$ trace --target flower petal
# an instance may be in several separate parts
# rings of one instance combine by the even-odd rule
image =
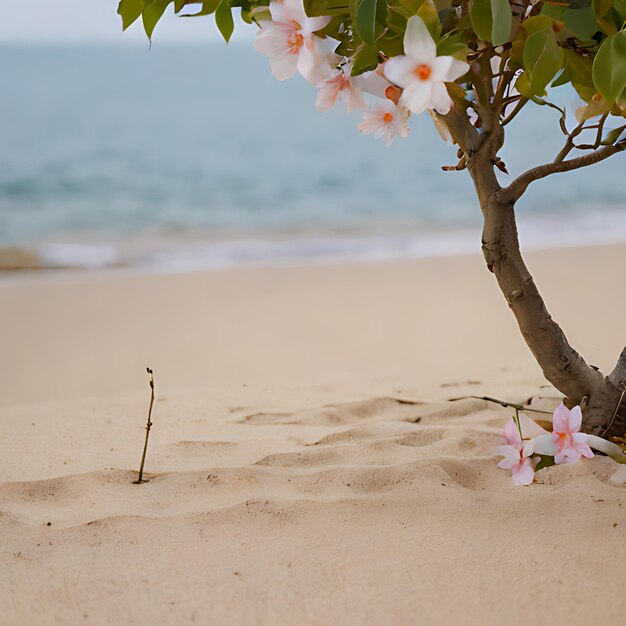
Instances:
[[[510,469],[515,466],[520,462],[520,453],[518,449],[510,445],[505,445],[495,448],[493,452],[496,455],[505,457],[496,465],[502,469]]]
[[[390,59],[384,64],[383,69],[386,78],[393,83],[403,88],[405,88],[415,81],[414,68],[415,70],[415,62],[407,56],[401,55]]]
[[[579,431],[582,424],[582,412],[580,406],[575,406],[569,413],[569,419],[568,424],[570,433],[576,433]]]
[[[312,84],[317,85],[324,81],[327,77],[329,68],[320,58],[317,53],[315,42],[316,37],[312,35],[306,39],[297,56],[297,69],[304,78]]]
[[[286,51],[281,54],[270,58],[270,64],[272,73],[277,79],[282,81],[290,78],[296,74],[299,55],[290,53],[289,51]]]
[[[533,420],[524,413],[520,413],[519,417],[522,434],[524,438],[528,438],[537,437],[550,434],[549,432],[540,426]]]
[[[524,456],[528,456],[527,451],[531,454],[535,453],[542,455],[553,456],[558,453],[559,450],[551,434],[546,434],[535,438],[526,443],[524,447]]]
[[[587,443],[590,447],[603,453],[611,457],[621,463],[626,463],[626,453],[616,444],[597,436],[593,435],[584,434]],[[583,433],[576,433],[579,434]]]
[[[321,16],[317,17],[307,18],[303,30],[303,34],[308,34],[313,33],[320,30],[324,28],[329,24],[331,20],[331,16]]]
[[[361,110],[365,108],[366,104],[362,91],[351,81],[347,100],[348,108],[348,112],[355,110]]]
[[[516,423],[513,418],[506,421],[504,428],[504,435],[506,442],[510,445],[514,445],[519,449],[521,448],[522,440]]]
[[[435,59],[432,64],[432,80],[434,81],[453,82],[469,71],[469,65],[450,56],[440,56]]]
[[[581,452],[571,445],[563,447],[555,456],[555,464],[566,464],[573,463],[579,461],[581,457]]]
[[[411,83],[405,88],[399,101],[401,105],[407,107],[412,113],[419,114],[430,108],[434,108],[431,106],[432,84],[430,81],[420,81],[419,80]]]
[[[438,113],[445,116],[451,110],[453,102],[444,83],[442,82],[435,82],[432,84],[431,103],[431,107]]]
[[[362,91],[376,96],[382,99],[386,98],[385,92],[390,83],[385,78],[374,71],[371,71],[354,78],[353,81]]]
[[[404,38],[404,51],[412,60],[418,64],[426,64],[431,65],[436,57],[436,45],[423,20],[418,16],[413,16],[408,20]]]
[[[306,19],[308,19],[303,4],[303,0],[284,0],[280,1],[276,0],[272,0],[269,5],[272,18],[277,21],[288,22],[292,20],[296,21],[302,26]]]
[[[587,435],[584,433],[575,433],[571,435],[572,441],[572,446],[583,456],[587,458],[592,458],[594,455],[589,446],[587,440]]]
[[[553,432],[560,433],[569,433],[569,417],[570,411],[562,402],[556,409],[553,415]]]
[[[331,110],[336,102],[339,92],[339,86],[334,82],[326,81],[320,89],[315,104],[316,109],[321,112]]]
[[[518,485],[530,485],[534,479],[534,468],[530,458],[525,458],[517,465],[512,470],[512,478],[514,483]]]
[[[290,49],[290,45],[287,40],[289,35],[290,30],[272,22],[265,21],[260,23],[261,26],[254,44],[256,50],[270,57],[277,56]]]

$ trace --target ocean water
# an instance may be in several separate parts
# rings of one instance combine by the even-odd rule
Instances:
[[[357,133],[358,114],[346,115],[341,105],[328,114],[314,110],[315,89],[299,78],[280,83],[271,76],[267,61],[246,42],[228,47],[219,43],[181,47],[157,43],[151,47],[0,47],[0,247],[34,251],[44,265],[91,267],[132,266],[146,270],[173,271],[251,263],[290,263],[380,259],[458,254],[479,250],[481,217],[467,172],[443,173],[439,166],[455,163],[455,149],[439,140],[428,116],[412,117],[410,139],[397,141],[388,149],[372,137]],[[522,242],[530,247],[626,241],[626,211],[623,180],[626,159],[620,154],[602,165],[536,183],[519,207]],[[556,113],[534,106],[510,128],[503,157],[512,174],[554,157],[562,142]],[[557,97],[569,107],[576,99],[566,90]]]

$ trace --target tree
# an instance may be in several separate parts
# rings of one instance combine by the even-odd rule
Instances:
[[[282,80],[298,72],[320,89],[316,104],[321,111],[330,108],[341,98],[352,109],[366,108],[364,93],[380,98],[380,105],[366,111],[359,129],[390,141],[408,134],[407,116],[429,111],[442,137],[458,145],[458,164],[445,170],[469,170],[484,218],[482,247],[487,266],[494,274],[526,342],[549,381],[564,395],[570,406],[582,405],[586,432],[608,436],[626,433],[626,347],[612,372],[605,376],[577,353],[549,313],[520,252],[514,207],[531,183],[552,175],[593,165],[626,150],[626,66],[626,0],[303,0],[181,0],[120,0],[118,10],[125,29],[141,16],[148,37],[170,3],[178,14],[189,4],[201,5],[195,15],[214,14],[217,25],[227,42],[233,31],[232,9],[238,6],[242,20],[260,27],[255,48],[270,57],[273,75]],[[498,154],[505,141],[505,128],[529,104],[556,111],[565,145],[552,161],[530,169],[505,186],[499,182],[497,172],[509,173]],[[548,91],[570,84],[583,102],[573,122],[562,108],[550,101]]]

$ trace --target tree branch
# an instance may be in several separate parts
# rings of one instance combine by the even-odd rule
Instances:
[[[615,367],[608,377],[610,383],[620,389],[626,389],[626,349],[625,347],[619,358]]]
[[[472,126],[466,111],[468,104],[463,94],[450,92],[454,105],[450,112],[444,116],[436,114],[439,119],[445,123],[455,144],[457,144],[466,155],[470,156],[477,152],[483,143],[483,139],[474,126]]]
[[[551,317],[532,277],[521,256],[515,218],[514,201],[503,201],[499,196],[502,191],[496,178],[490,152],[485,145],[477,154],[468,160],[468,167],[476,188],[484,217],[483,242],[483,253],[488,267],[495,275],[501,290],[518,323],[523,336],[548,380],[574,402],[579,403],[587,395],[600,403],[607,386],[603,375],[588,365],[570,344],[558,324]],[[597,430],[601,425],[591,424]]]
[[[604,160],[626,149],[626,140],[623,140],[613,145],[606,146],[582,156],[560,162],[556,162],[542,165],[531,169],[518,177],[507,187],[501,190],[498,195],[498,200],[505,203],[514,202],[520,198],[527,188],[532,182],[546,177],[553,174],[574,170],[594,164]]]

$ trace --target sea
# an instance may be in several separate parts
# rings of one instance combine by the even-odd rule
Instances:
[[[390,148],[355,129],[361,115],[347,113],[341,104],[327,114],[315,111],[315,89],[299,77],[281,83],[272,77],[267,59],[257,53],[250,42],[176,45],[156,42],[152,45],[0,46],[0,258],[36,258],[36,266],[51,268],[130,269],[148,272],[177,272],[252,264],[261,265],[357,262],[466,254],[480,251],[481,215],[467,171],[443,172],[441,166],[456,164],[456,149],[440,140],[428,115],[412,117],[410,138],[396,140]],[[523,246],[533,248],[626,242],[625,157],[620,154],[600,165],[535,183],[517,207]],[[502,157],[511,175],[552,159],[563,143],[557,112],[544,106],[531,105],[509,128]],[[573,112],[577,105],[575,95],[564,88],[555,92],[556,100]]]

